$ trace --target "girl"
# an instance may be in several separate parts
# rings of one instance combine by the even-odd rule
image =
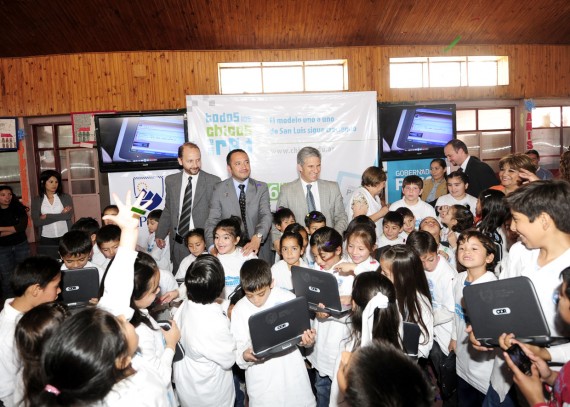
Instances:
[[[306,228],[301,225],[302,224],[297,223],[293,223],[286,227],[285,232],[294,232],[298,233],[302,236],[303,240],[303,245],[302,249],[304,254],[303,259],[309,268],[314,266],[314,260],[310,252],[307,248],[309,244],[309,236]]]
[[[418,353],[419,357],[428,358],[433,342],[433,315],[428,284],[420,257],[413,248],[403,245],[397,245],[387,248],[382,254],[380,260],[382,274],[388,277],[395,286],[397,301],[403,321],[417,324],[421,330],[419,341]]]
[[[431,178],[424,179],[424,182],[422,196],[422,200],[434,206],[437,199],[448,192],[446,182],[446,161],[438,158],[431,161],[430,166],[430,172]]]
[[[368,271],[358,275],[355,279],[352,291],[352,313],[350,319],[350,335],[342,345],[344,351],[352,352],[363,346],[369,345],[373,340],[384,340],[401,350],[402,323],[396,302],[396,294],[394,286],[386,276],[373,271]],[[336,361],[333,380],[333,385],[331,389],[331,405],[345,405],[339,394],[337,381],[337,374],[341,361],[340,354]]]
[[[442,218],[452,205],[461,205],[468,206],[474,216],[476,212],[477,198],[466,193],[469,183],[467,175],[462,171],[454,171],[447,176],[447,186],[449,193],[440,197],[436,202],[435,207],[441,218]]]
[[[489,385],[495,353],[491,352],[473,352],[469,343],[468,335],[465,331],[468,318],[463,302],[463,290],[466,285],[477,284],[497,280],[492,271],[495,264],[495,245],[488,237],[476,230],[469,230],[462,233],[458,239],[457,260],[459,273],[454,282],[455,315],[453,320],[452,339],[448,349],[456,353],[456,366],[458,378],[457,393],[459,405],[464,406],[481,406]]]
[[[456,251],[457,245],[457,239],[460,233],[473,227],[474,219],[472,212],[467,207],[460,205],[452,205],[442,218],[442,222],[447,226],[447,230],[445,234],[447,235],[447,241],[452,249]]]
[[[454,251],[450,247],[446,241],[444,245],[441,241],[441,233],[442,229],[441,225],[437,219],[433,217],[427,217],[422,220],[419,229],[421,231],[426,231],[432,235],[436,241],[438,245],[438,254],[442,255],[455,270],[456,264],[455,255]]]
[[[484,234],[491,238],[497,247],[496,260],[498,270],[496,270],[497,277],[500,273],[500,264],[507,255],[507,238],[503,226],[508,215],[509,211],[504,202],[505,195],[500,191],[488,189],[481,192],[478,199],[477,206],[478,214],[482,219],[477,223],[476,228]]]
[[[366,271],[377,271],[379,264],[372,256],[373,253],[377,246],[375,229],[365,224],[359,224],[348,230],[346,237],[346,242],[347,252],[351,262],[343,262],[334,268],[342,275],[350,275],[354,276]]]
[[[88,405],[100,403],[107,406],[141,405],[148,406],[168,406],[165,388],[151,370],[141,369],[136,372],[131,363],[138,346],[138,337],[133,327],[123,317],[117,318],[106,311],[93,307],[83,310],[65,320],[60,327],[45,344],[40,365],[39,386],[38,390],[33,389],[25,403],[29,405]],[[24,377],[25,382],[30,378]]]
[[[218,254],[218,258],[222,264],[225,274],[225,288],[222,296],[224,300],[228,300],[228,297],[240,283],[240,270],[243,263],[248,260],[258,258],[253,252],[244,257],[242,248],[236,245],[240,242],[241,230],[241,219],[235,215],[231,217],[220,221],[216,226],[214,230],[214,244]],[[227,305],[223,308],[227,309]]]
[[[175,277],[177,280],[181,280],[185,279],[186,271],[188,268],[197,257],[202,254],[207,253],[204,232],[203,228],[197,228],[192,230],[186,235],[185,239],[185,244],[190,252],[190,254],[183,259],[180,264],[179,268],[176,273]]]
[[[282,259],[276,263],[271,268],[271,270],[275,286],[289,290],[293,289],[291,277],[291,267],[296,266],[307,267],[306,262],[302,259],[303,251],[303,238],[299,233],[289,232],[284,232],[280,240],[280,255]]]

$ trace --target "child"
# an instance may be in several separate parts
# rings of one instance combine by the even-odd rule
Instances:
[[[447,228],[447,241],[452,249],[456,251],[457,245],[457,239],[460,233],[473,227],[474,219],[472,212],[467,207],[460,205],[452,205],[442,218],[442,222]]]
[[[147,224],[149,233],[147,251],[156,261],[160,269],[167,271],[172,272],[172,264],[170,260],[170,250],[169,237],[165,237],[165,245],[162,249],[155,244],[155,233],[158,228],[160,218],[162,214],[162,210],[157,209],[150,212],[147,217]]]
[[[200,228],[196,228],[189,231],[189,233],[185,236],[184,240],[190,254],[182,260],[175,276],[177,280],[182,280],[185,278],[186,272],[189,267],[196,259],[199,255],[203,254],[207,254],[206,247],[204,232],[204,229]]]
[[[438,252],[438,246],[432,235],[425,231],[416,231],[409,235],[406,243],[417,251],[420,257],[428,283],[432,302],[434,331],[434,343],[429,358],[437,375],[438,383],[442,386],[445,378],[441,373],[441,362],[449,356],[449,348],[455,310],[455,304],[453,292],[453,283],[457,273]]]
[[[376,249],[376,239],[375,228],[365,224],[359,224],[350,229],[346,236],[347,252],[351,262],[344,262],[338,265],[335,269],[343,275],[351,275],[356,276],[363,272],[370,271],[376,271],[379,266],[378,261],[371,256]]]
[[[174,364],[174,380],[177,385],[177,392],[182,406],[233,406],[235,397],[232,367],[235,362],[236,343],[230,331],[230,324],[221,307],[216,301],[221,295],[225,285],[224,270],[219,260],[211,255],[202,255],[191,264],[186,273],[184,282],[188,295],[176,313],[174,318],[181,327],[181,343],[186,353],[182,360]]]
[[[93,263],[99,266],[100,264],[104,263],[104,257],[99,250],[96,244],[96,235],[100,228],[99,223],[94,218],[88,217],[82,217],[74,223],[70,229],[71,231],[76,230],[83,231],[90,237],[92,245],[92,250],[90,254],[89,260]]]
[[[497,247],[497,265],[498,270],[495,270],[497,277],[500,273],[500,263],[505,260],[508,253],[507,248],[507,238],[503,229],[503,225],[509,213],[508,209],[504,202],[504,193],[500,191],[492,189],[488,189],[481,192],[477,201],[478,215],[480,219],[476,226],[478,230],[491,238],[495,243]]]
[[[402,186],[403,199],[396,201],[390,205],[389,210],[393,211],[402,206],[406,207],[413,212],[416,220],[415,228],[417,228],[422,219],[428,216],[435,216],[435,211],[433,207],[420,199],[423,187],[423,180],[419,177],[415,175],[405,176]]]
[[[466,173],[462,171],[454,171],[449,174],[447,180],[447,185],[449,193],[440,197],[436,202],[435,207],[441,217],[443,217],[451,205],[460,205],[467,206],[475,217],[476,212],[477,198],[466,193],[469,183],[468,177]]]
[[[478,231],[470,230],[461,234],[458,240],[457,258],[459,273],[454,282],[455,314],[452,333],[452,340],[448,349],[455,352],[458,379],[457,388],[457,395],[460,406],[481,406],[486,393],[493,366],[494,352],[473,352],[469,343],[468,336],[465,330],[468,319],[463,301],[463,290],[465,286],[497,280],[492,272],[495,264],[495,246],[489,238]]]
[[[96,263],[98,267],[106,270],[107,267],[116,254],[117,250],[119,246],[121,229],[117,225],[113,224],[107,224],[100,228],[97,233],[96,240],[96,245],[99,251],[103,256],[105,260],[101,263]]]
[[[313,267],[314,261],[310,252],[307,248],[309,247],[309,239],[310,237],[305,227],[298,223],[294,223],[286,227],[285,232],[289,232],[298,233],[302,236],[303,240],[303,247],[302,247],[304,255],[303,254],[303,259],[309,267]]]
[[[386,275],[391,280],[395,287],[399,309],[404,321],[417,324],[421,330],[419,341],[418,353],[419,357],[428,358],[433,342],[433,314],[428,284],[420,257],[414,249],[409,246],[401,245],[397,245],[387,248],[381,255],[380,261],[382,274]]]
[[[59,242],[59,254],[63,262],[61,266],[61,270],[71,270],[92,267],[97,267],[99,274],[99,280],[101,283],[105,270],[97,266],[89,261],[89,256],[92,249],[92,243],[90,237],[84,232],[77,230],[73,231],[69,231],[62,236]]]
[[[383,224],[383,234],[379,237],[377,247],[382,248],[388,246],[392,246],[398,244],[403,244],[405,241],[400,235],[403,229],[403,225],[404,221],[403,216],[399,213],[395,211],[388,211],[384,217]]]
[[[16,324],[24,314],[40,304],[55,301],[61,291],[60,286],[61,277],[60,264],[55,259],[44,256],[37,256],[28,258],[18,265],[11,281],[15,297],[5,301],[4,307],[0,314],[0,378],[0,400],[7,406],[14,406],[13,398],[15,379],[20,364],[15,347],[15,332]]]
[[[102,224],[105,225],[114,224],[113,220],[108,218],[104,220],[105,216],[109,215],[116,216],[119,212],[118,206],[116,205],[108,205],[103,209],[102,214]]]
[[[305,216],[305,224],[307,231],[310,237],[317,230],[321,228],[326,226],[326,218],[321,212],[317,211],[312,211]]]
[[[282,235],[288,225],[296,223],[296,220],[293,212],[289,208],[279,207],[273,215],[273,223],[275,227]],[[276,252],[276,261],[278,261],[278,254],[280,251],[279,244],[279,240],[274,240],[273,244],[273,248]]]
[[[270,267],[265,261],[258,259],[245,261],[241,269],[240,274],[242,286],[246,296],[237,303],[232,312],[231,331],[237,342],[236,359],[238,366],[245,369],[246,385],[250,406],[267,405],[314,406],[315,402],[305,364],[300,352],[296,346],[270,358],[259,360],[253,354],[248,324],[249,317],[254,314],[295,298],[294,294],[279,288],[274,288]],[[313,345],[315,338],[315,330],[306,330],[299,345],[306,347]]]
[[[405,241],[406,237],[416,229],[416,224],[415,217],[413,213],[409,208],[405,207],[400,207],[395,210],[402,215],[404,220],[403,226],[403,230],[400,235]]]
[[[304,260],[302,259],[303,251],[303,237],[298,233],[290,232],[286,232],[282,234],[279,245],[281,260],[274,264],[271,268],[271,270],[275,286],[281,288],[292,291],[291,267],[294,266],[308,267]]]
[[[340,352],[339,343],[348,336],[347,317],[335,318],[323,313],[317,313],[312,326],[318,331],[316,343],[312,351],[307,357],[316,370],[315,385],[317,392],[317,405],[324,406],[329,404],[330,393],[335,362]],[[329,227],[324,227],[314,232],[311,238],[311,251],[316,262],[314,268],[323,272],[334,273],[338,284],[342,304],[351,304],[351,295],[354,276],[343,276],[333,271],[342,261],[342,238],[337,231]]]
[[[428,217],[421,221],[419,230],[426,231],[432,235],[438,245],[438,254],[442,255],[448,262],[453,269],[457,269],[456,268],[455,252],[450,248],[448,242],[441,242],[441,232],[442,228],[440,222],[436,218],[432,217]]]

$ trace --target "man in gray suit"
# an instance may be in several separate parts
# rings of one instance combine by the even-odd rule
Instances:
[[[276,207],[285,207],[292,210],[298,223],[304,225],[304,217],[312,210],[320,211],[325,217],[327,226],[332,227],[342,234],[347,228],[348,220],[339,186],[336,182],[320,180],[321,164],[321,153],[314,147],[304,147],[297,153],[297,169],[300,176],[297,180],[282,185]],[[272,231],[274,240],[279,239],[280,233],[275,227]],[[315,208],[310,210],[309,205]]]
[[[174,272],[177,272],[181,260],[189,254],[188,249],[184,243],[184,236],[178,235],[180,214],[188,178],[191,177],[192,191],[192,199],[191,212],[188,230],[196,228],[204,228],[208,215],[210,202],[214,185],[219,182],[220,178],[201,170],[201,153],[199,148],[195,143],[187,142],[180,146],[178,152],[178,162],[184,168],[181,173],[169,175],[165,180],[166,190],[165,205],[156,234],[156,243],[158,247],[164,248],[166,235],[170,235],[170,246]]]
[[[250,178],[251,171],[249,158],[246,152],[240,149],[236,149],[229,152],[226,159],[228,171],[231,173],[231,177],[215,185],[210,205],[209,215],[206,222],[205,229],[207,248],[212,247],[214,238],[213,233],[215,227],[219,221],[234,215],[242,219],[244,226],[242,233],[247,243],[243,247],[243,254],[247,255],[253,252],[259,257],[272,264],[271,253],[271,238],[268,239],[272,223],[272,216],[270,205],[268,188],[267,184]],[[240,203],[240,194],[243,189],[245,196],[245,220],[242,214]]]

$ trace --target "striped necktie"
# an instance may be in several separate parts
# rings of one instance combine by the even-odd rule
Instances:
[[[242,221],[243,222],[245,235],[248,239],[250,237],[249,236],[246,219],[246,197],[244,189],[246,185],[242,184],[237,187],[240,189],[239,199],[239,203]]]
[[[178,234],[184,238],[190,230],[190,220],[192,208],[192,178],[193,177],[189,176],[187,185],[185,189],[184,197],[178,225]]]
[[[316,207],[314,197],[311,191],[312,186],[311,184],[307,184],[306,188],[307,188],[306,200],[307,200],[308,211],[309,213],[315,211],[316,211]]]

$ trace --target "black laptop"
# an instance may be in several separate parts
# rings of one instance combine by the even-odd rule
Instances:
[[[88,305],[90,299],[98,297],[99,285],[99,273],[97,268],[93,267],[87,267],[87,268],[68,270],[62,270],[62,283],[60,296],[63,303],[64,303],[70,308],[82,307]]]
[[[250,317],[248,322],[252,344],[253,352],[256,358],[264,358],[287,350],[295,346],[299,343],[304,332],[311,327],[307,302],[305,298],[299,297],[255,314]]]
[[[337,279],[333,274],[326,272],[298,266],[293,266],[291,269],[292,281],[294,292],[298,297],[302,296],[306,298],[311,311],[324,312],[338,318],[348,314],[351,310],[351,304],[341,304]],[[318,303],[325,305],[325,308],[319,308]]]
[[[562,338],[552,337],[539,300],[532,282],[529,278],[523,276],[466,286],[463,291],[464,299],[468,317],[478,341],[484,346],[492,347],[498,345],[498,338],[503,333],[513,333],[520,342],[544,346],[550,345],[554,341],[559,342]]]

